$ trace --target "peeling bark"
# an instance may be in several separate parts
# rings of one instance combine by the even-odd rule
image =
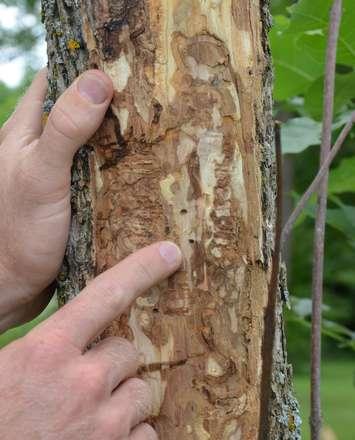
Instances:
[[[65,302],[80,291],[88,280],[110,267],[136,249],[160,239],[171,239],[181,246],[184,256],[184,267],[176,276],[139,298],[133,307],[106,330],[104,336],[115,334],[131,339],[142,353],[142,375],[151,383],[155,405],[153,422],[162,439],[230,440],[258,438],[260,410],[261,348],[263,332],[263,314],[267,299],[273,241],[275,180],[272,141],[270,57],[267,43],[268,9],[264,2],[256,0],[42,0],[48,40],[50,91],[46,106],[48,112],[56,98],[80,72],[90,67],[102,68],[114,80],[115,92],[111,108],[99,132],[77,155],[73,169],[72,198],[73,215],[70,240],[62,273],[59,278],[61,300]],[[278,330],[275,357],[270,439],[300,439],[298,409],[291,392],[290,375],[284,347],[280,297],[277,313]]]

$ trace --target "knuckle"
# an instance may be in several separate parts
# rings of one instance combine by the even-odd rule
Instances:
[[[145,440],[158,440],[159,438],[157,433],[154,428],[150,425],[146,423],[144,423],[141,425],[141,429]]]
[[[124,358],[130,361],[135,362],[139,362],[139,352],[131,342],[124,338],[118,337],[110,337],[104,341],[106,341],[104,348],[108,354],[112,357],[117,358]]]
[[[134,345],[128,340],[124,338],[118,337],[113,337],[112,339],[113,347],[118,351],[130,356],[130,357],[138,359],[139,355],[138,351]]]
[[[135,347],[128,340],[117,337],[112,337],[101,342],[102,347],[98,347],[98,359],[107,378],[116,378],[118,372],[119,373],[120,381],[128,376],[132,376],[136,373],[139,366],[139,354]],[[116,381],[114,382],[117,387]]]
[[[137,378],[131,378],[128,382],[130,389],[130,395],[133,397],[135,409],[140,419],[143,419],[150,415],[152,408],[152,396],[151,389],[147,382],[141,379]]]
[[[37,364],[42,365],[45,369],[49,362],[50,363],[57,359],[59,357],[64,357],[64,346],[63,342],[60,337],[54,334],[51,334],[43,336],[42,334],[37,334],[34,332],[30,332],[22,339],[25,349],[28,351],[30,359],[34,361]]]
[[[105,393],[107,386],[106,387],[105,373],[100,366],[100,365],[92,363],[84,363],[77,367],[76,374],[74,374],[74,383],[79,387],[79,391],[83,391],[93,398],[96,398],[101,396]]]
[[[50,127],[55,133],[71,142],[75,142],[78,136],[81,136],[82,130],[78,123],[71,117],[69,112],[65,109],[62,103],[58,103],[56,107],[53,110],[48,120],[48,124],[50,124]]]
[[[145,280],[146,280],[147,284],[155,284],[157,280],[155,278],[147,262],[143,262],[142,260],[137,258],[136,260],[135,258],[135,272],[136,270],[138,276]]]
[[[124,421],[118,420],[112,413],[108,412],[107,414],[101,415],[99,424],[100,428],[99,430],[102,438],[110,440],[117,439],[117,435],[124,435],[128,434],[129,430],[129,426],[123,428]]]
[[[128,380],[127,384],[129,387],[132,394],[138,397],[142,397],[144,398],[149,394],[151,390],[150,387],[146,381],[142,379],[138,378],[132,378]]]

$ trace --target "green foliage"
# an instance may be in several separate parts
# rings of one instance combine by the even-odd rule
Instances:
[[[290,118],[282,127],[282,131],[283,153],[299,153],[311,145],[318,145],[320,142],[322,125],[318,122],[306,117],[300,117],[298,118]]]
[[[37,34],[36,36],[31,28],[27,27],[16,29],[17,30],[9,29],[0,29],[0,46],[7,51],[6,55],[1,57],[2,59],[6,58],[10,59],[16,56],[20,55],[20,53],[31,50],[34,46],[37,41]]]
[[[0,0],[0,4],[4,4],[6,6],[16,7],[23,11],[23,12],[30,13],[36,13],[38,10],[39,4],[38,0]]]
[[[290,8],[292,19],[288,32],[297,36],[298,42],[314,59],[314,61],[324,64],[324,58],[329,21],[329,13],[333,0],[314,0],[311,2],[308,0],[300,0],[297,4]],[[354,61],[355,49],[355,29],[353,19],[353,0],[343,0],[343,13],[339,39],[337,58],[337,64],[351,65]]]
[[[270,36],[276,79],[274,95],[277,100],[284,100],[299,94],[306,92],[309,87],[323,72],[323,64],[314,60],[310,54],[304,51],[304,48],[299,44],[298,39],[294,34],[287,32],[291,22],[284,17],[275,17],[273,30],[271,32]]]
[[[280,14],[285,14],[288,7],[290,6],[298,0],[272,0],[271,3],[271,11],[273,16],[276,16]]]
[[[274,8],[274,26],[270,36],[275,73],[276,116],[284,122],[282,129],[283,151],[293,163],[293,192],[296,201],[308,186],[316,174],[319,166],[319,148],[322,125],[324,76],[329,15],[332,0],[299,0],[291,5],[286,1]],[[335,346],[347,347],[351,351],[355,350],[355,299],[353,293],[355,286],[355,275],[353,269],[355,250],[355,134],[353,130],[344,145],[330,172],[329,191],[329,206],[327,214],[326,251],[324,274],[325,298],[323,333],[326,337],[324,345],[328,353],[335,350]],[[313,197],[296,225],[289,257],[289,287],[293,297],[293,309],[287,313],[287,321],[290,356],[296,368],[300,369],[309,358],[310,308],[314,218],[316,198]],[[355,107],[355,34],[353,0],[343,0],[343,12],[337,57],[334,110],[333,143]]]
[[[347,111],[348,107],[353,107],[351,102],[355,96],[355,72],[350,73],[340,74],[336,75],[335,85],[336,89],[336,94],[334,102],[334,109],[336,116]],[[321,120],[323,111],[323,95],[324,75],[315,80],[307,91],[305,98],[305,111],[313,118],[317,120]]]
[[[27,70],[22,81],[17,88],[13,88],[7,87],[4,83],[0,82],[0,128],[4,123],[10,116],[15,108],[18,101],[28,87],[33,77],[34,73],[33,69],[27,69]]]
[[[323,319],[322,324],[322,333],[337,343],[339,347],[345,347],[355,351],[355,332],[333,320],[329,319]],[[292,307],[287,316],[289,325],[292,322],[298,324],[298,326],[303,327],[309,337],[310,333],[312,308],[312,302],[310,298],[302,298],[292,297]],[[323,315],[326,316],[330,314],[334,316],[334,308],[325,304],[323,306]],[[340,318],[344,317],[342,313]],[[341,307],[340,303],[337,307]]]
[[[274,18],[275,24],[270,36],[272,48],[276,79],[275,90],[275,99],[280,100],[286,100],[301,94],[305,96],[305,110],[308,115],[317,119],[321,119],[322,109],[322,98],[323,80],[329,11],[332,0],[302,0],[287,9],[289,16],[281,15]],[[336,113],[341,112],[346,105],[355,97],[354,76],[355,42],[355,28],[353,18],[353,0],[343,0],[343,14],[340,33],[337,61],[340,66],[348,66],[347,69],[337,69],[337,93],[335,107]]]
[[[325,320],[322,334],[328,338],[322,342],[324,346],[329,347],[341,346],[349,351],[355,350],[354,338],[355,324],[355,295],[353,294],[355,285],[355,273],[353,269],[355,249],[355,204],[354,196],[348,193],[337,194],[331,193],[327,217],[326,244],[324,276],[324,285],[325,289],[324,300],[326,307],[323,312]],[[293,232],[289,261],[289,289],[293,297],[293,305],[297,305],[299,300],[310,300],[311,287],[314,217],[316,200],[314,196],[306,208],[302,218]],[[301,347],[307,347],[309,343],[309,329],[310,323],[309,308],[307,313],[302,316],[297,306],[287,313],[288,340],[290,356],[294,361],[295,368],[299,369],[309,358],[310,349],[302,350]],[[318,150],[312,148],[292,156],[294,165],[294,186],[299,195],[303,192],[316,172],[318,165]]]
[[[19,56],[26,57],[33,65],[33,61],[36,55],[34,50],[38,41],[43,35],[43,30],[40,24],[40,0],[16,0],[12,1],[6,0],[0,0],[0,7],[12,7],[17,13],[17,22],[15,27],[4,26],[0,27],[0,48],[1,46],[0,59],[1,62],[11,60]]]
[[[355,228],[355,207],[341,204],[339,208],[328,208],[327,215],[327,224],[338,230],[340,232],[345,235],[348,240],[349,244],[355,249],[355,238],[354,234]]]
[[[3,83],[0,82],[0,100],[1,104],[0,109],[0,126],[2,126],[4,122],[8,119],[12,112],[21,94],[19,89],[12,89],[8,87]]]
[[[329,192],[332,194],[339,194],[349,192],[355,192],[355,156],[347,157],[341,160],[339,166],[332,170],[330,177],[329,184]]]
[[[306,116],[298,117],[296,116],[289,119],[284,123],[283,123],[281,128],[282,138],[282,148],[284,154],[291,154],[300,153],[310,146],[319,145],[321,141],[322,126],[321,122]],[[350,119],[350,112],[344,111],[338,118],[333,125],[333,130],[335,135],[338,134],[338,130]],[[303,99],[291,101],[293,113],[297,107],[297,111],[300,115],[304,114],[305,104]],[[319,93],[323,93],[320,90]],[[284,110],[286,107],[284,104]]]
[[[12,329],[8,331],[3,334],[0,334],[0,349],[13,341],[22,337],[26,335],[33,327],[37,325],[41,322],[46,319],[57,310],[58,306],[56,299],[53,299],[46,308],[37,318],[30,322],[16,328]]]

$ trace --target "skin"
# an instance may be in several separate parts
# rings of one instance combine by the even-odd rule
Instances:
[[[143,380],[134,377],[139,365],[139,354],[131,343],[124,339],[116,337],[106,339],[87,351],[88,346],[112,320],[118,317],[140,294],[174,273],[181,264],[181,253],[174,243],[160,242],[136,252],[91,282],[80,295],[23,338],[0,350],[0,438],[5,440],[25,438],[31,440],[157,440],[157,435],[153,428],[143,422],[151,412],[151,391]],[[112,83],[106,75],[98,71],[87,71],[62,95],[53,109],[43,130],[42,127],[42,105],[46,90],[46,71],[41,71],[13,115],[0,131],[0,161],[2,169],[2,183],[0,187],[0,204],[5,215],[0,215],[0,332],[36,316],[47,304],[53,291],[51,284],[59,271],[68,236],[70,217],[70,170],[74,154],[98,129],[112,98]]]

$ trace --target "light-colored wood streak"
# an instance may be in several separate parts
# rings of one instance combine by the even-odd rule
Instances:
[[[259,403],[263,307],[267,296],[267,274],[264,268],[262,234],[263,220],[261,204],[260,149],[256,134],[256,126],[262,110],[262,77],[265,65],[259,4],[253,1],[182,0],[153,0],[137,3],[126,13],[126,18],[109,42],[103,37],[103,15],[89,17],[86,36],[91,48],[90,58],[112,77],[115,85],[115,96],[112,106],[112,115],[96,140],[93,172],[99,185],[94,188],[95,244],[97,272],[103,271],[139,247],[163,238],[174,240],[181,246],[184,256],[184,267],[177,276],[145,295],[105,333],[120,334],[130,338],[140,350],[155,397],[155,424],[163,439],[257,439]],[[105,26],[117,18],[113,9],[106,6]]]

